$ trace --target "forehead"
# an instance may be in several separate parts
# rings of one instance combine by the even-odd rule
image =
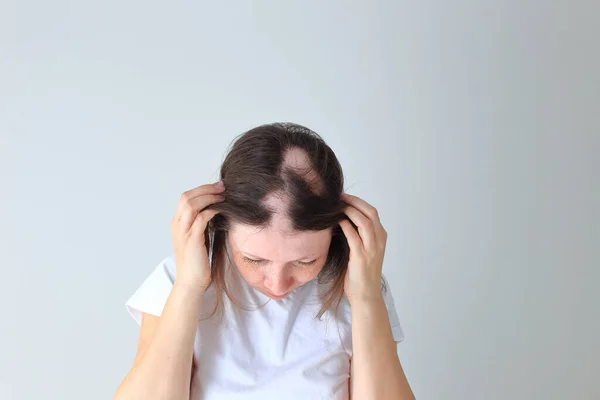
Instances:
[[[308,256],[320,256],[327,253],[331,239],[331,229],[319,231],[293,231],[290,227],[289,222],[280,217],[275,216],[268,227],[257,227],[232,223],[228,234],[232,247],[237,251],[249,253],[260,258],[273,261],[281,261],[285,262],[304,258]]]

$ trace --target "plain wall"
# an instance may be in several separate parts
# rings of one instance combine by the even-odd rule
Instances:
[[[378,207],[389,236],[384,266],[406,335],[398,353],[418,399],[599,399],[600,275],[600,30],[598,1],[288,1],[191,2],[11,0],[0,3],[0,163],[1,170],[0,399],[108,399],[131,366],[139,330],[123,304],[161,259],[172,251],[170,224],[181,192],[215,179],[227,145],[237,135],[254,126],[273,121],[295,121],[318,131],[336,152],[347,175],[346,189]]]

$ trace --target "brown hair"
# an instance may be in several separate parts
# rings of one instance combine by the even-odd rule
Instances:
[[[289,197],[289,205],[285,211],[295,231],[314,231],[332,228],[332,238],[325,264],[317,279],[319,283],[330,283],[330,288],[323,295],[321,308],[316,318],[320,318],[329,309],[338,306],[343,296],[344,278],[349,258],[349,248],[346,238],[338,224],[341,219],[348,219],[343,210],[346,205],[339,197],[343,192],[344,177],[341,166],[332,150],[318,134],[306,127],[291,123],[272,123],[253,128],[234,139],[222,164],[219,174],[225,185],[224,202],[213,204],[209,207],[220,211],[207,225],[206,244],[211,255],[212,285],[216,294],[216,303],[212,315],[222,306],[224,292],[230,300],[235,301],[228,291],[225,277],[226,237],[231,221],[261,227],[269,223],[274,211],[264,205],[265,197],[274,192],[282,192]],[[286,151],[298,149],[306,153],[314,179],[309,180],[297,170],[286,165],[284,159]]]

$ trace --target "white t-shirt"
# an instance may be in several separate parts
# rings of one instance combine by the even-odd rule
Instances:
[[[283,300],[270,299],[246,283],[233,267],[227,278],[228,285],[235,293],[236,299],[246,306],[253,306],[251,310],[238,309],[224,294],[224,313],[220,324],[218,314],[213,317],[199,321],[194,346],[194,361],[197,366],[191,385],[191,400],[280,399],[348,399],[348,384],[350,360],[352,354],[351,313],[348,299],[344,296],[336,315],[331,311],[326,312],[320,320],[315,317],[321,307],[318,294],[327,288],[315,279],[296,289]],[[126,307],[133,318],[141,325],[142,312],[160,316],[176,277],[175,256],[171,255],[163,259],[126,303]],[[388,290],[383,293],[395,341],[403,341],[403,333],[387,281]],[[214,292],[210,286],[203,298],[200,318],[209,315],[214,306]]]

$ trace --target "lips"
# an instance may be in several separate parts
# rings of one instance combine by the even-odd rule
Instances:
[[[267,296],[277,300],[282,299],[288,296],[289,294],[289,292],[283,295],[278,296],[273,294],[270,292],[266,292]]]

